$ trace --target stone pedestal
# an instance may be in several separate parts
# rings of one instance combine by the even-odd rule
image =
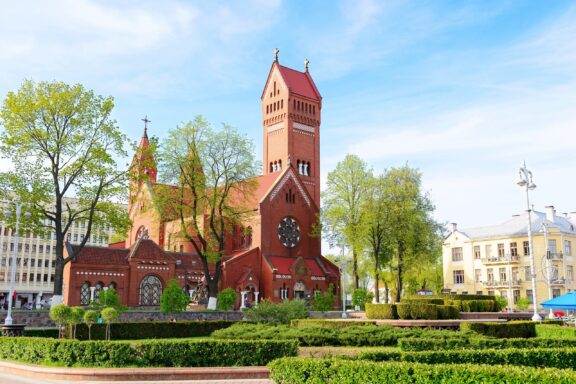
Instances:
[[[23,336],[24,328],[25,328],[25,324],[14,324],[10,325],[2,325],[0,328],[2,336],[9,337],[19,337]]]

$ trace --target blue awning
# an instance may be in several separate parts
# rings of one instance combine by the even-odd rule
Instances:
[[[572,310],[576,310],[576,291],[573,291],[541,303],[541,306],[547,309],[559,309]]]

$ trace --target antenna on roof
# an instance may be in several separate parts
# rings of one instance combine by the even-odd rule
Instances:
[[[278,62],[278,58],[279,50],[280,49],[276,48],[274,50],[274,62]]]

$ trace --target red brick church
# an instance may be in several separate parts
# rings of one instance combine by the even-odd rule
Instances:
[[[261,96],[263,123],[263,175],[256,177],[258,186],[251,204],[256,213],[251,221],[227,234],[220,284],[220,289],[231,287],[238,293],[238,306],[243,306],[245,302],[256,303],[264,297],[278,302],[285,299],[308,298],[326,290],[331,283],[339,294],[339,269],[321,255],[321,238],[310,236],[319,213],[320,199],[320,128],[322,99],[308,70],[307,61],[303,72],[280,65],[276,54]],[[170,278],[176,278],[193,299],[203,304],[205,298],[205,280],[201,261],[194,252],[191,244],[178,234],[180,228],[177,220],[167,221],[152,201],[155,191],[166,186],[157,182],[157,171],[153,165],[142,169],[148,176],[148,182],[131,184],[130,195],[134,197],[130,202],[128,208],[133,225],[126,241],[105,247],[84,247],[65,268],[64,299],[68,305],[85,305],[98,296],[99,292],[113,286],[119,294],[122,303],[132,307],[158,305],[161,292]],[[145,128],[139,147],[144,150],[150,144]],[[77,252],[73,244],[67,244],[65,252],[72,254]],[[144,151],[139,150],[133,161],[142,161],[139,157]]]

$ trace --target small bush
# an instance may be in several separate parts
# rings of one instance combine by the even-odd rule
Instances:
[[[183,291],[176,279],[173,278],[168,281],[166,288],[164,289],[160,298],[160,311],[163,313],[176,313],[183,312],[186,308],[190,300],[189,296]]]
[[[412,319],[436,320],[438,312],[437,310],[437,306],[433,304],[419,303],[409,303],[410,309],[410,314]]]
[[[8,359],[30,363],[66,366],[111,367],[124,367],[128,366],[139,367],[172,367],[255,366],[264,365],[276,358],[287,356],[295,356],[297,352],[297,342],[288,340],[283,341],[269,340],[250,341],[214,340],[162,340],[118,341],[110,342],[65,340],[42,338],[17,337],[19,338],[0,338],[0,359]]]
[[[560,325],[540,324],[536,324],[536,333],[537,337],[546,338],[576,339],[576,329],[572,327],[565,327]]]
[[[337,298],[334,294],[334,285],[330,284],[327,291],[325,293],[321,293],[313,298],[312,302],[312,306],[315,311],[325,312],[332,310],[336,302]]]
[[[401,304],[396,304],[396,307],[399,319],[408,320],[408,319],[412,319],[411,314],[411,308],[410,304],[403,304],[399,303]]]
[[[236,292],[231,288],[226,288],[218,293],[217,304],[217,309],[227,311],[231,310],[236,302],[237,298]],[[227,318],[227,312],[226,315]]]
[[[503,338],[499,339],[479,337],[461,337],[459,338],[405,338],[399,339],[398,344],[401,350],[406,351],[456,350],[467,349],[475,349],[479,350],[490,349],[498,349],[521,348],[527,349],[538,348],[576,348],[576,339],[532,338]]]
[[[374,298],[374,294],[371,292],[365,291],[367,290],[360,288],[358,288],[353,291],[352,298],[352,303],[356,308],[356,306],[360,307],[361,310],[365,310],[365,307],[367,303],[371,303]]]
[[[380,304],[366,303],[366,317],[369,319],[397,319],[399,318],[397,310],[396,304]]]
[[[513,321],[511,322],[500,323],[494,322],[464,322],[460,324],[460,331],[467,333],[474,333],[490,337],[501,338],[528,338],[536,336],[536,330],[535,323],[531,321]]]
[[[425,384],[448,383],[476,383],[491,384],[512,383],[567,384],[576,382],[576,373],[571,370],[563,370],[548,368],[541,368],[464,364],[443,364],[433,365],[404,362],[391,362],[383,363],[337,359],[289,358],[284,358],[272,361],[268,366],[270,370],[270,377],[274,382],[288,384],[321,383],[333,384],[350,383],[367,383],[371,384],[384,383],[410,384],[414,383]]]
[[[289,324],[291,320],[298,319],[302,319],[308,317],[308,313],[305,307],[305,302],[302,300],[286,300],[278,304],[274,303],[267,299],[264,299],[256,306],[244,309],[243,311],[247,320],[257,322],[265,322]]]
[[[527,310],[529,307],[531,303],[531,300],[527,297],[520,297],[517,301],[515,305],[516,309],[521,310]]]

